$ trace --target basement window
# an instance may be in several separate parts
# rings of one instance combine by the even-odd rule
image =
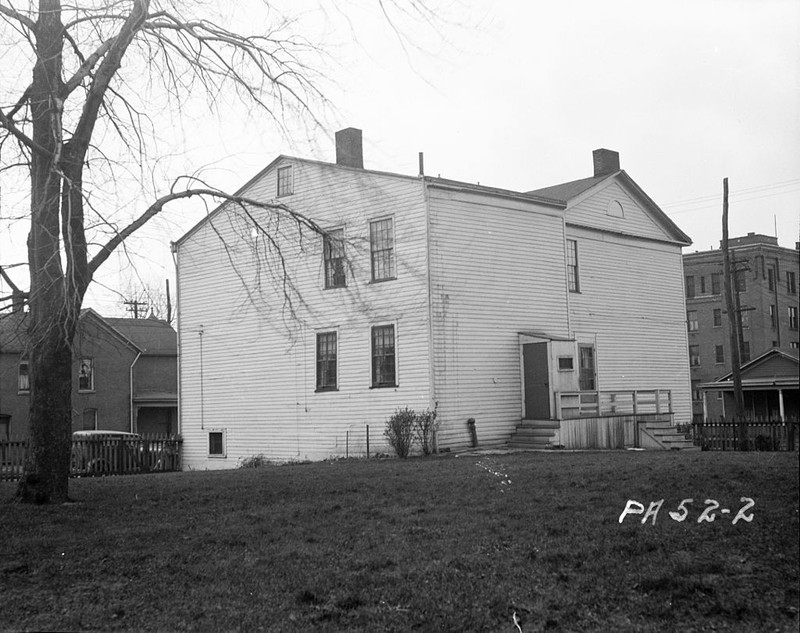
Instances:
[[[571,356],[564,356],[558,358],[558,371],[574,371],[574,358]]]
[[[226,435],[225,430],[219,429],[214,429],[209,431],[208,435],[209,445],[209,457],[226,458]]]

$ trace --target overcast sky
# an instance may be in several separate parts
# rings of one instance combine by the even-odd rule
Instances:
[[[393,22],[408,39],[403,45],[370,0],[345,5],[349,22],[335,11],[312,11],[317,2],[286,2],[286,6],[310,8],[296,23],[305,33],[324,37],[331,59],[323,64],[324,90],[334,107],[324,114],[329,133],[280,135],[266,119],[253,118],[238,110],[220,119],[198,113],[192,123],[179,167],[193,171],[205,166],[204,175],[220,186],[235,190],[280,153],[334,161],[333,131],[350,126],[363,129],[365,168],[416,175],[418,151],[424,152],[426,174],[524,191],[593,175],[591,150],[602,147],[619,151],[621,166],[694,241],[688,252],[718,247],[721,236],[722,178],[729,178],[731,236],[755,232],[778,236],[780,244],[792,248],[798,239],[800,204],[800,4],[797,0],[543,1],[521,0],[444,2],[443,21],[430,26],[395,17]],[[199,219],[198,210],[185,207],[152,225],[130,249],[140,277],[154,285],[173,275],[168,245]],[[91,293],[87,303],[106,315],[121,314],[118,298],[106,291]],[[133,275],[129,266],[121,273],[109,267],[101,278],[106,286],[128,286]],[[229,14],[250,30],[255,29],[248,3],[235,3]],[[1,238],[0,263],[25,239],[5,233]]]

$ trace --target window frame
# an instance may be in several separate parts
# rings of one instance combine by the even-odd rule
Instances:
[[[376,218],[369,221],[370,267],[370,283],[376,283],[394,280],[397,278],[396,264],[396,246],[395,219],[393,215],[389,215]],[[379,229],[375,227],[388,221],[390,228],[390,244],[388,247],[384,244],[379,243],[376,238],[380,237]],[[381,273],[384,276],[378,276],[378,269],[386,267],[387,261],[389,270]],[[375,261],[380,257],[381,261]],[[382,246],[382,248],[377,248],[377,246]]]
[[[345,263],[346,258],[345,232],[344,227],[335,227],[337,228],[328,229],[322,237],[323,241],[323,263],[324,289],[347,288],[347,279]]]
[[[786,275],[787,291],[788,294],[797,294],[797,290],[796,273],[793,271],[786,271]]]
[[[370,389],[391,388],[395,388],[399,387],[398,372],[397,333],[396,323],[392,322],[390,323],[382,323],[371,326],[370,331]],[[385,358],[392,357],[392,363],[393,381],[377,379],[385,377],[379,374],[380,365],[376,365],[376,361],[379,357],[376,351],[376,332],[382,330],[386,330],[391,327],[392,345],[391,354],[387,353],[381,354],[380,358]]]
[[[711,295],[717,295],[721,294],[721,273],[711,273]]]
[[[278,198],[292,195],[294,191],[293,164],[279,166],[276,171],[276,196]]]
[[[559,356],[557,360],[558,372],[574,372],[575,370],[574,356],[568,355],[570,356]],[[566,362],[562,365],[562,361],[570,361],[567,367]]]
[[[90,407],[88,408],[84,408],[82,414],[81,418],[81,422],[82,430],[98,430],[98,409],[94,407]],[[86,418],[87,414],[91,414],[92,423],[91,427],[87,428],[86,423]]]
[[[698,344],[689,344],[689,361],[690,367],[701,367],[700,345]]]
[[[596,358],[595,347],[591,344],[578,344],[578,365],[579,371],[578,378],[580,391],[597,391],[597,381]],[[591,361],[591,366],[585,365],[584,360],[588,357]],[[591,369],[591,376],[588,375],[588,369]],[[588,355],[583,353],[588,351]]]
[[[714,308],[712,314],[713,323],[713,327],[722,327],[722,308]]]
[[[724,345],[715,345],[715,364],[719,365],[725,363]]]
[[[30,361],[26,358],[20,358],[18,365],[17,380],[17,390],[18,394],[30,394]],[[26,387],[23,387],[22,381],[24,375]],[[22,371],[23,367],[25,368],[25,372]]]
[[[566,257],[567,281],[568,291],[574,293],[581,293],[580,272],[580,257],[579,253],[578,240],[566,238]]]
[[[687,331],[692,333],[699,331],[698,310],[686,310],[687,320]]]
[[[95,365],[93,357],[82,357],[79,362],[78,381],[78,393],[91,393],[96,391],[95,386]],[[84,366],[88,366],[88,375],[89,385],[86,387],[82,386],[82,381],[83,377],[82,374]]]
[[[685,275],[685,294],[686,298],[693,298],[696,296],[695,287],[695,275]]]
[[[327,392],[338,391],[338,330],[325,330],[316,333],[315,342],[315,392]],[[329,337],[333,337],[333,357],[321,358],[321,342]],[[332,383],[322,380],[326,378],[330,379],[330,363],[333,363],[333,379]],[[326,350],[331,349],[326,346]],[[324,369],[327,364],[328,369]]]
[[[207,442],[208,453],[208,457],[214,459],[223,459],[227,457],[227,436],[226,429],[222,428],[209,428],[207,432],[208,444]],[[212,443],[211,436],[220,434],[220,452],[212,452]]]
[[[794,330],[798,330],[798,310],[797,306],[788,306],[787,310],[788,312],[788,325],[789,329]]]

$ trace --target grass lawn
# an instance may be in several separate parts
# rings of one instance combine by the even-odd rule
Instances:
[[[0,503],[0,630],[305,631],[313,630],[382,631],[662,631],[667,630],[798,631],[799,595],[798,455],[794,453],[557,452],[450,456],[405,460],[350,460],[221,472],[195,472],[74,480],[70,492],[77,502],[48,508]],[[619,519],[631,499],[645,509],[662,498],[663,506],[642,524],[644,513]],[[719,502],[714,521],[699,521],[708,499]],[[13,495],[13,483],[0,484],[3,501]],[[754,503],[735,524],[745,496]],[[678,509],[682,500],[690,498],[687,513]]]

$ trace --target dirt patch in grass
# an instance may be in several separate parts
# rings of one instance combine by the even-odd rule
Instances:
[[[353,460],[219,472],[200,472],[75,480],[70,490],[77,503],[48,507],[0,504],[0,630],[217,630],[515,631],[514,614],[523,631],[568,630],[798,630],[798,462],[796,454],[648,453],[606,452],[469,456],[403,460]],[[698,521],[708,500],[718,501],[714,522]],[[644,511],[618,520],[630,499],[642,504]],[[742,498],[752,499],[751,521],[732,519],[747,504]],[[673,520],[683,499],[691,499],[684,521]],[[642,525],[648,507],[663,498],[663,506]],[[13,494],[12,484],[0,486],[5,499]]]

